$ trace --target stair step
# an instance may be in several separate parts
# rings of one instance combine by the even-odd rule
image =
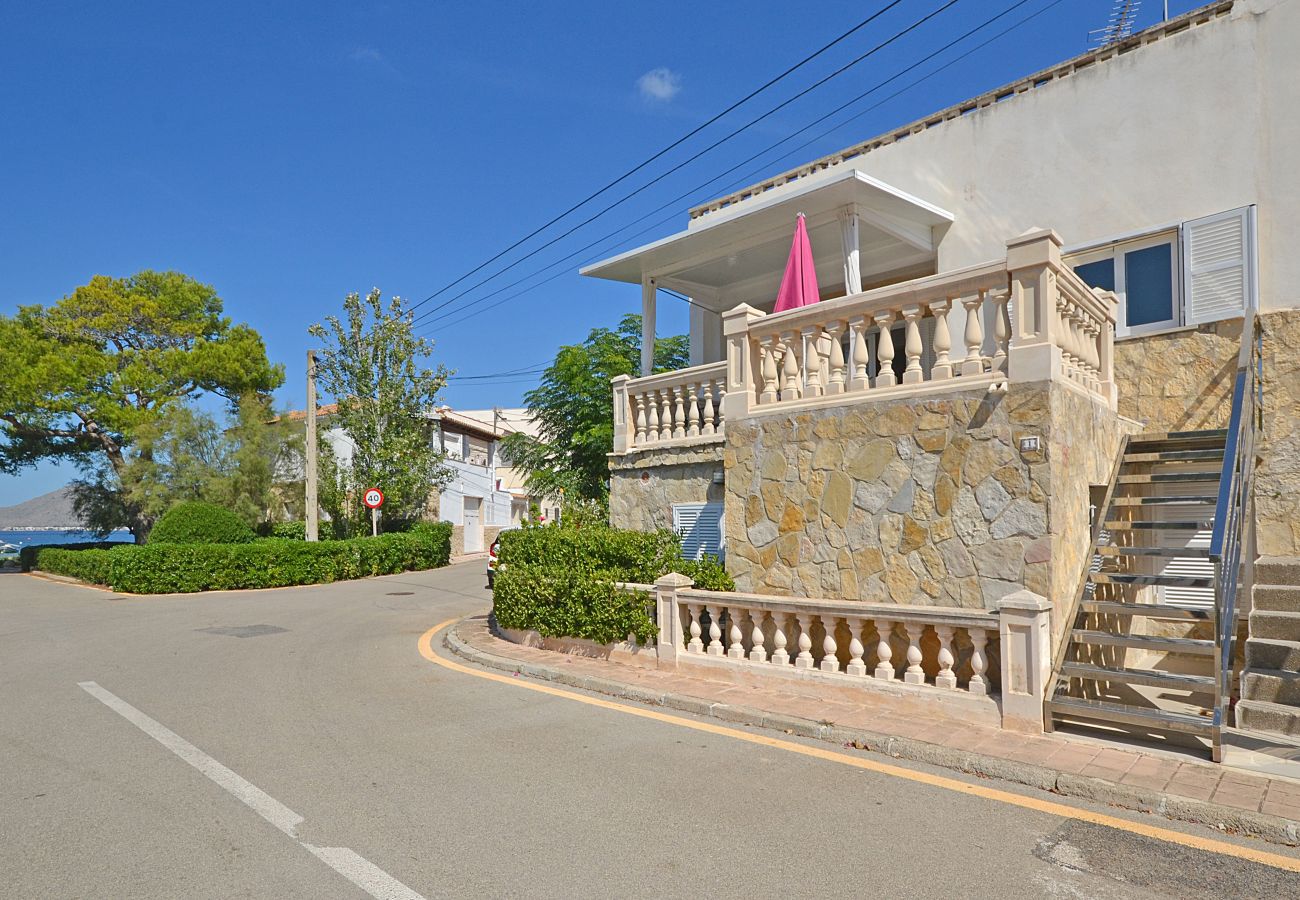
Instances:
[[[1072,632],[1072,639],[1078,643],[1124,647],[1134,649],[1147,649],[1157,651],[1198,655],[1212,655],[1217,651],[1213,640],[1207,640],[1122,634],[1076,628]]]
[[[1210,429],[1206,430],[1198,430],[1171,432],[1153,432],[1130,436],[1129,445],[1163,442],[1175,443],[1196,442],[1210,440],[1218,440],[1226,442],[1227,434],[1227,429]]]
[[[1212,521],[1195,520],[1159,521],[1128,521],[1108,520],[1103,523],[1104,528],[1111,531],[1146,530],[1210,530],[1213,526]]]
[[[1129,574],[1123,573],[1089,572],[1089,580],[1096,584],[1135,585],[1139,586],[1158,585],[1176,587],[1189,587],[1206,588],[1213,587],[1214,578],[1210,577],[1163,575]]]
[[[1294,706],[1255,700],[1240,700],[1235,707],[1236,717],[1238,726],[1247,729],[1277,733],[1289,736],[1300,736],[1300,709]]]
[[[1199,557],[1208,558],[1210,549],[1206,547],[1198,548],[1191,547],[1177,548],[1146,547],[1135,547],[1116,545],[1101,545],[1095,548],[1098,555],[1105,557],[1115,557],[1136,556],[1177,558],[1186,557]]]
[[[1083,600],[1080,608],[1086,612],[1104,615],[1132,616],[1159,620],[1180,621],[1207,621],[1211,619],[1210,610],[1179,607],[1160,604],[1145,604],[1105,601]]]
[[[1119,723],[1147,727],[1160,730],[1174,731],[1204,735],[1212,735],[1214,728],[1213,718],[1094,700],[1057,696],[1048,701],[1047,708],[1055,715],[1074,719],[1099,720],[1105,723]]]
[[[1133,506],[1170,505],[1215,505],[1218,497],[1211,495],[1176,495],[1174,496],[1121,496],[1112,498],[1112,506],[1129,507]]]
[[[1256,584],[1264,584],[1284,586],[1300,586],[1300,557],[1260,557],[1255,564],[1255,576]]]
[[[1252,637],[1247,640],[1245,654],[1246,667],[1252,669],[1267,669],[1294,672],[1300,671],[1300,642]]]
[[[1198,461],[1222,460],[1225,452],[1221,447],[1217,449],[1167,450],[1152,452],[1126,452],[1123,458],[1124,465],[1132,463]]]
[[[1265,669],[1248,669],[1243,672],[1242,683],[1242,699],[1283,704],[1293,706],[1300,706],[1300,673]]]
[[[1281,640],[1291,642],[1300,641],[1300,613],[1270,610],[1255,610],[1250,614],[1249,621],[1250,628],[1249,632],[1251,639],[1258,638]]]
[[[1300,612],[1300,587],[1256,583],[1254,589],[1253,606],[1255,610],[1264,611]]]
[[[1117,484],[1146,484],[1169,483],[1217,483],[1220,479],[1220,474],[1217,470],[1213,472],[1168,472],[1119,475],[1117,479]]]
[[[1192,690],[1201,689],[1213,691],[1215,680],[1213,675],[1195,675],[1144,669],[1122,668],[1113,668],[1066,661],[1061,667],[1062,676],[1081,678],[1096,681],[1104,681],[1164,687],[1182,688]]]

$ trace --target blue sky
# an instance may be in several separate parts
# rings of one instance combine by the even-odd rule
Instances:
[[[0,315],[23,303],[52,303],[95,274],[126,275],[143,268],[178,269],[217,287],[230,317],[256,327],[290,375],[277,402],[301,408],[307,325],[336,310],[345,292],[376,287],[420,301],[888,3],[824,1],[812,7],[762,2],[550,3],[337,2],[94,4],[8,1],[0,33],[0,269],[5,275]],[[563,345],[639,307],[639,288],[579,278],[577,264],[680,230],[688,207],[1084,51],[1089,30],[1105,24],[1112,0],[1032,0],[809,132],[804,126],[1011,6],[1016,0],[959,0],[917,29],[559,243],[447,306],[445,314],[487,297],[466,312],[421,323],[437,344],[434,358],[466,377],[538,368]],[[420,309],[427,311],[948,2],[904,0],[880,18],[566,221]],[[444,400],[463,408],[518,405],[535,375],[452,381]],[[49,466],[0,480],[0,505],[17,502],[64,484],[73,472]],[[685,331],[686,306],[665,296],[659,302],[660,333]],[[564,263],[548,266],[690,191],[689,196]],[[700,185],[785,137],[791,139],[725,179]],[[865,109],[853,122],[796,150],[831,125]],[[1145,3],[1139,26],[1160,18],[1161,2]],[[478,315],[465,317],[554,275],[558,277]],[[964,59],[970,48],[1039,13]],[[1171,16],[1200,4],[1172,0]],[[935,75],[892,97],[902,87],[951,62]]]

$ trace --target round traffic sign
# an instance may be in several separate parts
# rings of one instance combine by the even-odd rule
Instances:
[[[366,490],[363,496],[363,501],[366,507],[372,509],[376,509],[382,506],[385,498],[381,490],[373,487]]]

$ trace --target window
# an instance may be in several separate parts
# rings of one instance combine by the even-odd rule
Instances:
[[[673,529],[682,537],[682,554],[684,558],[697,560],[706,554],[721,558],[723,545],[723,503],[719,502],[681,503],[672,505]]]
[[[1255,207],[1250,206],[1182,223],[1177,228],[1138,237],[1123,239],[1069,255],[1065,260],[1085,282],[1094,287],[1114,291],[1119,299],[1117,335],[1124,336],[1231,318],[1255,304],[1256,285],[1255,258]]]

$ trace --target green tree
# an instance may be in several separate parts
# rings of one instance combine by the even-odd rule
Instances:
[[[151,441],[168,427],[164,419],[196,397],[212,393],[234,404],[247,394],[266,396],[283,382],[283,369],[269,363],[261,337],[245,324],[234,325],[222,315],[222,302],[213,288],[178,272],[145,271],[127,278],[95,277],[52,306],[21,306],[15,316],[0,316],[0,470],[10,475],[46,460],[72,460],[88,476],[82,481],[97,488],[87,495],[83,510],[99,530],[127,526],[139,542],[145,538],[156,514],[122,488],[122,478],[134,459],[149,462]]]
[[[528,472],[528,490],[540,496],[554,496],[563,491],[566,497],[606,501],[609,475],[607,455],[613,448],[613,407],[610,381],[614,376],[639,373],[641,345],[641,317],[633,314],[624,317],[616,329],[599,328],[592,330],[582,344],[561,346],[553,363],[544,372],[538,387],[524,395],[526,404],[539,429],[539,439],[518,432],[505,437],[502,448],[512,464]],[[655,372],[685,368],[689,361],[688,339],[684,334],[655,340]]]
[[[323,324],[312,325],[308,331],[325,345],[317,364],[319,387],[338,404],[338,411],[321,428],[340,427],[353,447],[350,465],[326,465],[336,484],[325,488],[324,495],[345,497],[336,506],[350,530],[363,526],[366,510],[355,498],[368,486],[379,486],[385,494],[384,514],[387,518],[408,521],[422,517],[430,494],[448,481],[452,472],[443,464],[444,454],[432,439],[432,422],[427,413],[435,406],[448,374],[444,367],[428,368],[425,363],[432,352],[433,341],[413,335],[411,316],[398,296],[385,305],[377,287],[363,298],[355,292],[345,297],[343,318],[328,316]]]

